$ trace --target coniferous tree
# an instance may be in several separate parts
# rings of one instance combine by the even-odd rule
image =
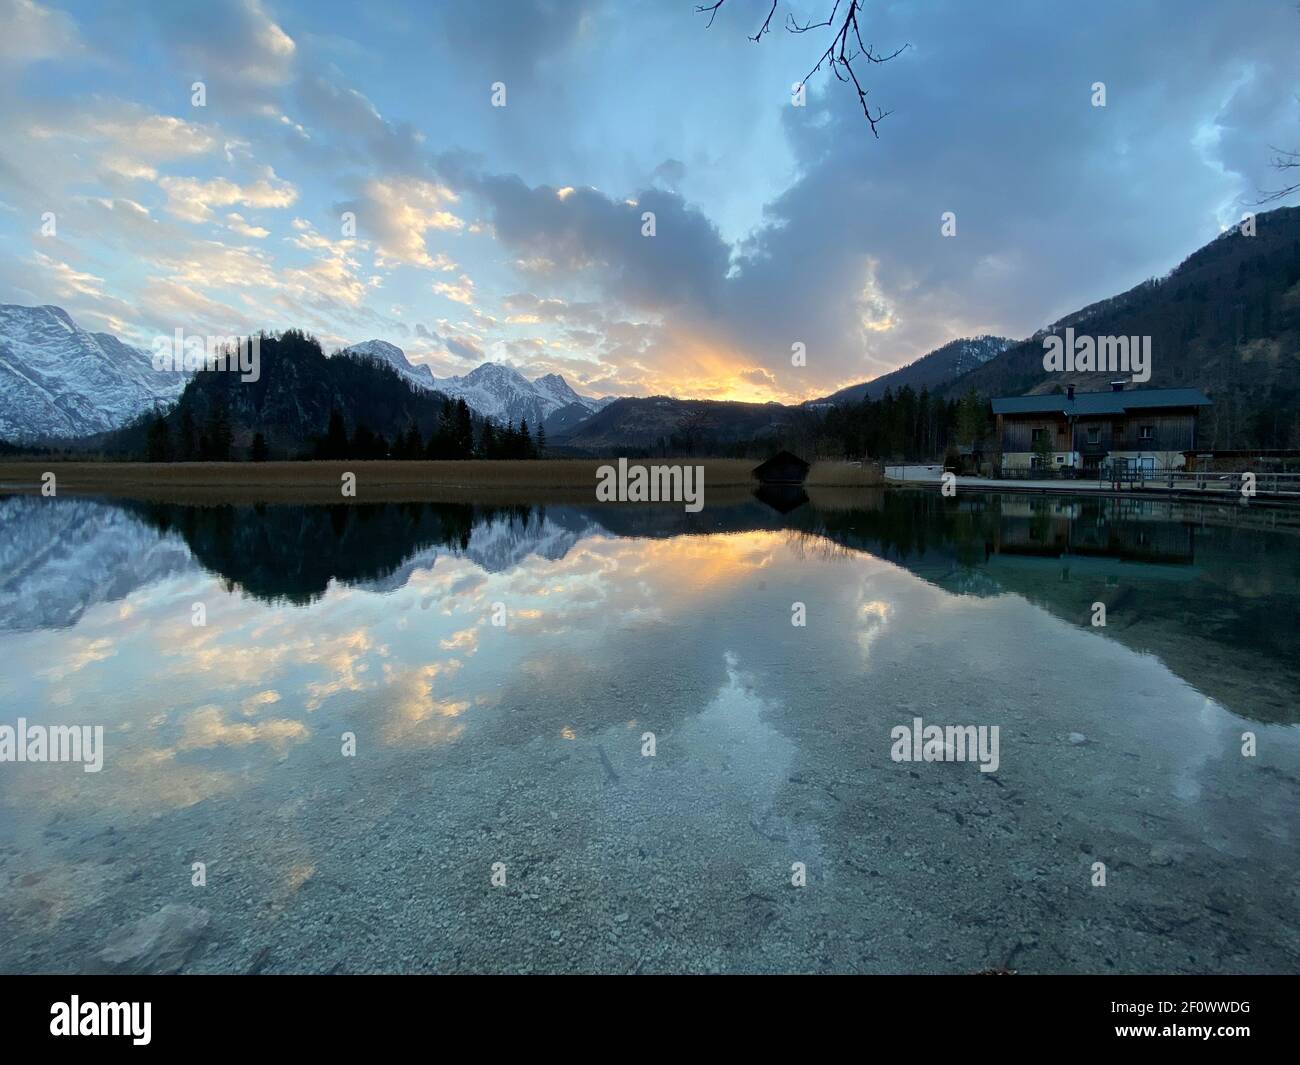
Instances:
[[[342,413],[336,407],[331,409],[326,435],[321,450],[321,458],[335,460],[347,458],[349,450],[349,443]]]
[[[166,420],[160,415],[156,414],[151,420],[148,427],[146,447],[147,453],[147,462],[169,462],[173,458],[171,445],[170,434]]]
[[[979,442],[985,434],[987,420],[984,401],[975,390],[971,389],[958,403],[956,437],[958,443],[969,445],[973,445]]]
[[[192,411],[190,405],[183,402],[180,410],[177,455],[180,461],[193,461],[197,456],[198,449],[196,438],[196,429]]]
[[[230,461],[233,441],[233,433],[228,402],[224,396],[219,397],[213,419],[211,434],[213,444],[214,458],[218,461]]]
[[[374,432],[364,423],[360,423],[356,427],[349,445],[347,457],[360,460],[371,460],[376,458],[377,442]]]
[[[411,460],[417,460],[422,456],[424,447],[419,428],[413,423],[408,431],[402,457]]]
[[[461,459],[468,459],[474,456],[474,439],[472,419],[469,407],[463,398],[456,401],[455,419],[454,458]]]

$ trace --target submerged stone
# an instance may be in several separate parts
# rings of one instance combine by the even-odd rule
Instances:
[[[133,974],[173,974],[181,969],[206,930],[210,918],[207,910],[186,905],[168,904],[156,912],[116,931],[100,954],[101,959],[118,972]]]

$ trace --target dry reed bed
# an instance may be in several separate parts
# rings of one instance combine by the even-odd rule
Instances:
[[[232,463],[173,463],[45,462],[38,460],[0,463],[0,492],[37,493],[43,472],[54,472],[59,493],[195,503],[300,502],[382,502],[432,500],[460,502],[595,502],[596,470],[613,459],[564,459],[525,461],[369,461]],[[706,458],[691,460],[631,460],[640,463],[683,462],[703,466],[706,501],[729,502],[746,498],[754,486],[752,460]],[[852,464],[818,462],[813,467],[807,482],[808,489],[864,487],[881,483],[877,471]],[[357,475],[357,496],[345,498],[339,493],[344,472]]]

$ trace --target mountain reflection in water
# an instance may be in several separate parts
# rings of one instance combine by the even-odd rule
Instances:
[[[844,498],[811,492],[709,505],[698,515],[656,506],[404,504],[202,506],[0,497],[0,656],[0,722],[104,724],[105,770],[85,775],[68,766],[0,765],[0,966],[22,972],[92,969],[106,935],[171,901],[207,907],[215,931],[189,971],[589,970],[594,971],[967,971],[1010,962],[1026,971],[1281,971],[1297,967],[1293,888],[1300,638],[1288,619],[1300,597],[1297,530],[1269,511],[1111,499],[886,491]],[[914,718],[1001,726],[1001,768],[890,762],[889,729]],[[1089,894],[1093,861],[1111,862],[1115,888]],[[499,860],[511,869],[508,891],[490,891],[487,872]],[[189,888],[190,861],[209,862],[207,893]],[[788,889],[791,861],[808,865],[807,895]],[[1243,731],[1258,735],[1258,758],[1240,756]],[[357,758],[339,757],[343,734],[356,736]],[[1107,605],[1105,628],[1091,625],[1096,602]]]
[[[78,514],[62,524],[58,537],[84,539],[102,522],[120,530],[123,513],[157,532],[156,542],[173,544],[178,535],[196,563],[241,592],[267,602],[307,604],[324,595],[331,583],[375,591],[392,590],[442,555],[468,559],[488,573],[503,573],[530,556],[557,561],[589,537],[664,538],[780,531],[809,550],[858,552],[895,563],[951,593],[980,596],[1016,593],[1062,619],[1088,628],[1096,601],[1106,604],[1109,622],[1099,633],[1137,649],[1161,654],[1169,667],[1200,689],[1215,696],[1224,654],[1205,657],[1198,649],[1209,643],[1233,654],[1230,674],[1270,681],[1281,670],[1292,692],[1300,689],[1300,659],[1293,630],[1275,621],[1300,603],[1300,530],[1273,531],[1239,523],[1232,507],[1192,507],[1152,500],[991,495],[945,500],[935,493],[874,491],[853,505],[818,509],[799,488],[784,492],[763,487],[752,500],[691,514],[660,507],[487,505],[418,502],[386,504],[201,506],[150,503],[70,501],[61,506]],[[0,630],[29,612],[18,607],[20,584],[40,583],[42,563],[38,557],[0,586]],[[1243,716],[1295,722],[1300,712],[1293,700],[1263,693],[1257,703],[1239,705]],[[47,502],[12,496],[4,502],[11,531],[48,520]],[[118,597],[132,589],[129,571],[101,584],[98,593]],[[58,625],[59,595],[53,591],[44,625]],[[64,576],[56,544],[51,544],[50,575]],[[38,531],[13,543],[44,538]]]

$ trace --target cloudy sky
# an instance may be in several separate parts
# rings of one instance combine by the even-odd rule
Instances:
[[[493,359],[533,375],[560,371],[582,392],[768,400],[806,399],[890,370],[959,335],[1027,335],[1062,314],[1170,269],[1278,183],[1269,146],[1300,147],[1300,15],[1293,0],[946,0],[869,1],[861,20],[866,43],[898,58],[861,70],[871,105],[890,111],[874,139],[850,88],[823,72],[808,79],[806,107],[793,106],[791,92],[829,42],[826,30],[786,33],[784,19],[825,20],[834,0],[779,0],[771,34],[752,42],[769,0],[726,0],[711,27],[692,0],[461,0],[354,3],[350,0],[0,0],[0,302],[62,305],[84,326],[146,345],[157,334],[226,335],[298,325],[318,335],[327,350],[374,337],[391,341],[442,377]],[[956,236],[940,233],[946,211],[956,214]],[[795,343],[806,345],[806,366],[790,365]],[[1093,106],[1094,82],[1105,83],[1106,107]],[[493,107],[494,82],[505,86],[505,107]],[[644,212],[654,212],[654,236],[643,236]]]

